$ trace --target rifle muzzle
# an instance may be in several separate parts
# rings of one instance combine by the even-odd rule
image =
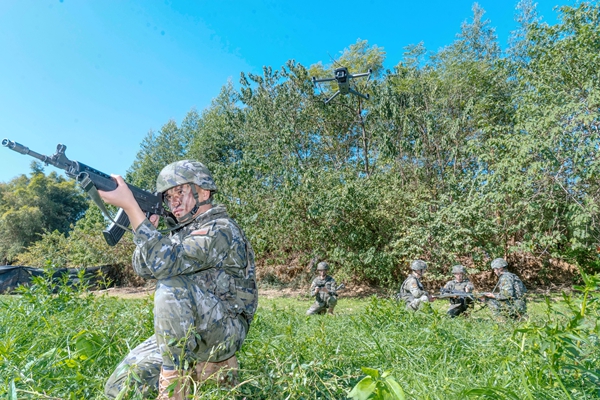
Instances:
[[[30,152],[29,148],[20,144],[5,138],[5,139],[2,140],[2,146],[7,147],[10,149],[22,154],[26,155],[30,153]]]

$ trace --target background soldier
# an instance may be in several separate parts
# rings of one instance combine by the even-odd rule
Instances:
[[[454,291],[472,293],[474,289],[474,286],[466,276],[466,268],[462,265],[456,265],[452,267],[452,274],[456,278],[446,283],[443,289],[447,291]],[[449,298],[451,304],[447,314],[451,317],[455,317],[461,314],[467,310],[469,306],[473,304],[473,299],[469,297],[460,297],[458,296]]]
[[[313,280],[310,289],[310,295],[315,297],[315,303],[307,310],[306,315],[319,314],[323,314],[327,311],[332,314],[337,303],[336,282],[331,276],[327,275],[327,272],[329,268],[327,262],[320,262],[317,266],[317,272],[319,276]]]
[[[527,309],[525,294],[527,290],[519,277],[512,273],[506,271],[507,263],[503,258],[496,258],[491,263],[491,267],[495,273],[499,278],[498,282],[492,293],[485,293],[484,296],[490,299],[488,302],[490,308],[496,317],[507,316],[514,319],[525,317]]]
[[[157,279],[154,301],[154,335],[133,349],[119,365],[106,383],[105,392],[108,398],[116,398],[131,381],[138,392],[146,392],[148,388],[158,388],[160,400],[185,398],[185,384],[180,383],[192,376],[201,381],[225,368],[237,372],[236,354],[245,339],[257,305],[258,295],[255,279],[255,268],[253,251],[242,230],[228,215],[224,207],[212,204],[212,195],[217,189],[209,170],[200,162],[185,160],[170,164],[161,171],[157,179],[157,191],[162,194],[165,204],[177,220],[178,228],[169,235],[164,235],[156,229],[159,217],[155,215],[148,220],[121,177],[115,176],[118,186],[113,192],[99,192],[104,201],[121,208],[126,212],[134,229],[134,240],[136,247],[133,258],[133,268],[141,277]]]
[[[403,283],[397,296],[399,299],[403,299],[406,303],[407,309],[415,311],[419,309],[420,305],[425,302],[432,302],[433,299],[424,288],[420,281],[427,266],[425,262],[421,260],[414,260],[411,264],[410,269],[411,267],[412,272]]]

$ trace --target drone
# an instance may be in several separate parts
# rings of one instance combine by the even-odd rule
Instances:
[[[341,67],[334,70],[334,78],[327,78],[317,79],[316,77],[312,77],[312,82],[316,87],[316,83],[336,80],[338,85],[338,90],[330,98],[325,101],[325,104],[327,104],[336,97],[341,94],[345,95],[346,94],[350,93],[368,100],[370,95],[360,93],[350,87],[350,79],[355,78],[368,76],[369,78],[372,73],[372,69],[369,67],[368,72],[364,73],[354,74],[349,74],[347,67]]]

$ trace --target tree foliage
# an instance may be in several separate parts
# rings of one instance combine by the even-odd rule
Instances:
[[[484,270],[489,260],[503,255],[513,261],[526,259],[538,269],[532,279],[541,279],[542,269],[555,262],[575,263],[591,271],[600,269],[596,248],[600,235],[598,227],[600,193],[598,161],[600,100],[599,89],[600,42],[599,5],[587,1],[558,9],[559,23],[550,26],[537,17],[533,3],[523,0],[518,7],[519,29],[512,35],[509,48],[502,53],[494,30],[481,7],[474,5],[472,18],[462,25],[455,41],[437,52],[430,52],[421,44],[407,46],[403,59],[390,70],[384,69],[386,51],[361,39],[341,52],[335,63],[304,66],[292,59],[279,69],[264,67],[261,74],[242,73],[238,87],[229,81],[205,111],[191,110],[179,127],[171,120],[157,133],[149,132],[127,177],[133,183],[152,190],[157,174],[164,165],[184,157],[202,160],[213,172],[219,188],[218,199],[243,226],[258,253],[263,271],[295,261],[303,265],[316,258],[330,260],[340,276],[393,287],[401,279],[409,260],[419,257],[429,261],[434,277],[442,278],[453,263],[462,262],[473,272]],[[326,106],[323,101],[336,89],[335,84],[313,88],[310,76],[324,77],[343,64],[352,74],[373,68],[373,79],[356,80],[357,90],[372,95],[368,102],[355,96],[339,96]],[[33,222],[37,215],[23,210]]]
[[[63,233],[68,232],[72,224],[82,217],[88,206],[84,196],[72,180],[67,180],[55,172],[45,175],[40,164],[33,162],[31,176],[21,175],[8,182],[0,184],[0,259],[4,262],[10,262],[29,245],[39,239],[42,234],[56,231]]]

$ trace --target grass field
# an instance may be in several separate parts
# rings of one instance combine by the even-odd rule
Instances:
[[[343,399],[365,375],[362,368],[390,372],[389,377],[400,385],[408,399],[600,399],[600,361],[598,279],[589,278],[587,286],[577,296],[551,301],[539,297],[529,303],[529,320],[524,322],[495,322],[487,309],[472,313],[469,317],[450,319],[445,316],[447,302],[439,301],[426,311],[411,313],[393,300],[376,298],[358,299],[340,298],[335,316],[304,316],[311,301],[305,297],[260,299],[259,309],[249,335],[238,357],[241,367],[241,385],[228,392],[208,384],[198,389],[197,399]],[[101,399],[105,381],[119,361],[130,349],[152,334],[152,306],[150,298],[130,300],[85,294],[82,288],[56,287],[52,289],[40,282],[17,296],[0,296],[0,399]],[[374,380],[382,389],[383,378]],[[382,393],[369,398],[385,398]]]

